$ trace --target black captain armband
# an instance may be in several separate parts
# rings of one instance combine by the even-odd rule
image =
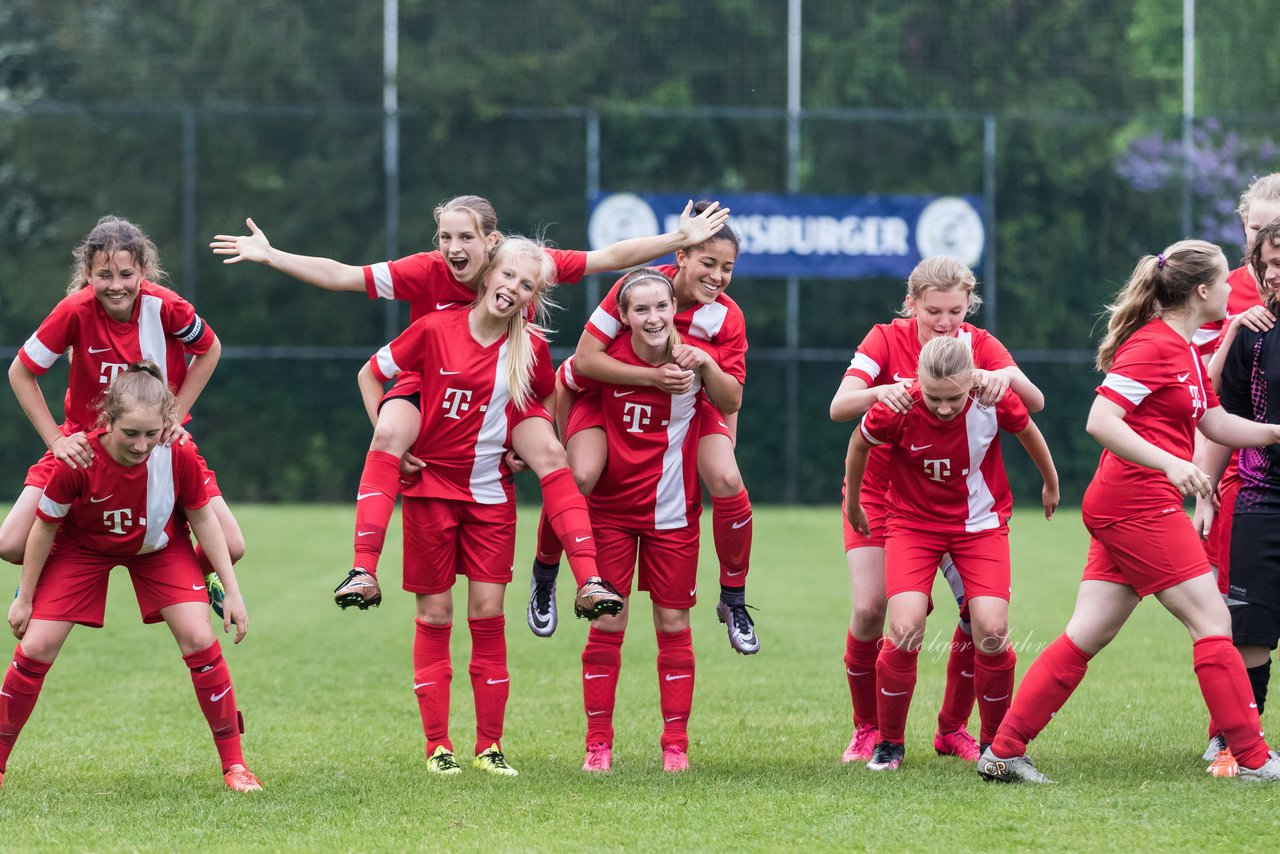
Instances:
[[[205,331],[206,327],[205,323],[201,317],[196,315],[191,323],[183,329],[178,331],[175,336],[184,344],[191,344],[199,340]]]

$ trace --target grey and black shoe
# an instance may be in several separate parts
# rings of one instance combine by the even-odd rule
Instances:
[[[530,595],[527,610],[527,623],[531,631],[538,637],[550,637],[558,626],[558,617],[556,603],[556,580],[540,582],[535,574],[531,579]]]
[[[1239,768],[1238,776],[1240,780],[1254,782],[1280,782],[1280,753],[1271,750],[1268,760],[1260,767],[1256,769],[1249,769],[1242,765]]]
[[[1227,746],[1224,738],[1219,734],[1210,737],[1208,741],[1208,745],[1202,757],[1202,761],[1208,763],[1213,762],[1220,752],[1226,750]]]
[[[883,741],[876,744],[871,758],[866,767],[870,771],[898,770],[905,756],[905,745]]]
[[[740,654],[751,655],[759,651],[760,643],[753,621],[747,610],[748,606],[743,603],[730,604],[720,599],[716,607],[716,614],[719,621],[726,626],[731,647]]]
[[[1001,758],[996,756],[990,747],[986,747],[979,759],[977,765],[978,772],[984,780],[996,782],[1049,784],[1053,782],[1035,768],[1026,755],[1009,758]]]

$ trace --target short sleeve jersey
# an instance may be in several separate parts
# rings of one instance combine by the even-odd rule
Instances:
[[[56,540],[96,554],[124,557],[153,552],[165,548],[172,540],[190,536],[184,510],[199,509],[209,502],[195,448],[191,443],[155,447],[145,460],[134,465],[123,465],[113,460],[101,443],[102,429],[88,434],[95,461],[88,469],[57,465],[37,505],[36,516],[44,521],[60,525]]]
[[[509,340],[506,336],[487,346],[476,341],[469,330],[469,311],[436,312],[420,319],[371,358],[370,364],[376,377],[383,382],[393,380],[403,371],[421,372],[422,425],[414,453],[427,464],[419,482],[403,490],[404,495],[453,499],[482,504],[501,504],[515,501],[509,472],[502,457],[510,445],[510,430],[521,413],[511,400],[506,379]],[[554,374],[547,342],[531,336],[536,361],[531,374],[534,404],[554,391]]]
[[[1203,365],[1197,349],[1165,322],[1156,318],[1137,330],[1121,345],[1097,393],[1125,409],[1124,422],[1145,441],[1184,460],[1192,459],[1196,426],[1206,411],[1219,405],[1218,397],[1206,380]],[[1083,507],[1086,522],[1099,525],[1160,512],[1182,512],[1182,496],[1162,472],[1125,460],[1104,449],[1095,475],[1086,492]]]
[[[1221,342],[1221,335],[1230,319],[1256,305],[1261,305],[1261,299],[1253,275],[1246,265],[1231,271],[1228,277],[1229,290],[1227,318],[1205,324],[1194,334],[1193,343],[1202,357],[1211,357]]]
[[[970,398],[963,411],[945,422],[932,413],[924,403],[918,386],[910,390],[916,402],[905,414],[897,414],[880,402],[872,406],[858,427],[867,441],[876,446],[887,446],[889,468],[892,473],[886,501],[891,516],[935,530],[974,532],[996,529],[1006,524],[1012,512],[1012,498],[1000,451],[999,431],[1021,432],[1031,420],[1018,395],[1007,394],[993,407],[983,407]]]
[[[450,267],[439,250],[419,253],[396,260],[365,266],[363,270],[367,295],[372,299],[402,300],[410,303],[410,318],[411,322],[433,312],[468,307],[476,300],[476,290],[456,280]],[[556,283],[577,283],[585,273],[587,252],[575,250],[547,249],[555,265]]]
[[[67,349],[72,353],[68,390],[65,401],[66,417],[62,430],[68,433],[91,429],[97,420],[96,405],[101,395],[129,364],[145,358],[157,363],[172,391],[179,390],[187,372],[186,356],[207,353],[216,336],[188,302],[172,290],[143,280],[129,321],[120,322],[109,317],[89,286],[62,299],[18,352],[22,363],[38,376],[45,373]]]
[[[1225,411],[1258,423],[1280,424],[1280,335],[1274,330],[1262,334],[1241,327],[1232,343],[1222,367],[1220,400]],[[1280,446],[1243,449],[1239,450],[1238,471],[1241,483],[1234,509],[1235,513],[1280,513]],[[1231,508],[1224,508],[1224,512],[1231,512]]]
[[[587,500],[593,522],[630,529],[667,530],[684,528],[699,518],[701,495],[697,472],[698,418],[701,385],[696,376],[691,389],[675,396],[653,388],[603,383],[574,373],[572,356],[559,367],[562,380],[570,390],[599,394],[608,449],[605,468]],[[605,352],[627,365],[647,365],[632,348],[630,336],[621,336]]]
[[[698,304],[678,313],[675,318],[676,330],[683,336],[712,345],[709,352],[723,372],[745,385],[747,343],[745,318],[737,304],[724,293],[719,293],[714,302],[706,305]],[[622,280],[618,280],[591,315],[586,325],[586,331],[607,345],[624,333],[616,298]],[[664,265],[656,268],[669,278],[673,278],[680,269],[674,265]]]
[[[898,318],[890,323],[874,325],[859,345],[844,376],[862,379],[869,388],[916,379],[921,346],[915,318]],[[957,337],[969,344],[976,367],[985,370],[997,370],[1016,364],[1007,349],[993,336],[982,329],[963,322],[957,332]],[[888,451],[873,447],[862,487],[862,502],[875,504],[883,500],[889,485],[889,456]]]

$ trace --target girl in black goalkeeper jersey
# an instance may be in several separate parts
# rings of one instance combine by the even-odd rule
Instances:
[[[1227,599],[1232,618],[1233,640],[1245,663],[1259,714],[1264,710],[1271,664],[1270,655],[1280,639],[1280,523],[1280,446],[1240,450],[1239,465],[1241,484],[1235,505],[1230,554],[1232,568]],[[1227,330],[1232,339],[1224,342],[1225,357],[1217,356],[1210,369],[1212,375],[1221,362],[1220,399],[1226,411],[1260,423],[1280,424],[1280,330],[1274,329],[1274,318],[1280,314],[1280,217],[1260,229],[1251,245],[1247,261],[1254,273],[1264,305],[1249,311],[1266,317],[1269,323],[1248,323],[1247,311]]]

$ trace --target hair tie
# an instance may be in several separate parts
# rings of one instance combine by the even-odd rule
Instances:
[[[1163,269],[1165,265],[1166,261],[1165,257],[1163,253],[1160,253],[1157,258],[1157,265],[1158,269]]]

